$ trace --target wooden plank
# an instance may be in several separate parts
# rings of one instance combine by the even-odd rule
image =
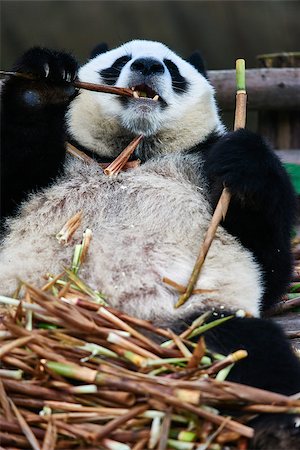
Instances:
[[[285,331],[291,332],[295,332],[299,331],[300,333],[300,313],[295,312],[290,312],[280,316],[272,317],[273,322],[274,321],[283,327]]]
[[[295,312],[291,312],[280,316],[272,317],[272,320],[281,326],[286,333],[288,337],[299,332],[300,334],[300,313]],[[296,338],[289,339],[290,343],[295,350],[300,351],[300,338],[296,337]]]
[[[277,68],[263,69],[247,69],[246,74],[246,79],[248,98],[248,108],[254,110],[300,110],[300,68]],[[219,70],[215,71],[208,71],[208,77],[215,89],[218,102],[222,110],[234,110],[236,82],[235,79],[235,70]]]

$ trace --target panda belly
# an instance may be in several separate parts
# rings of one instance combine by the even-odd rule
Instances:
[[[167,277],[182,285],[186,285],[211,217],[210,208],[205,198],[205,192],[193,183],[192,172],[185,159],[166,157],[157,162],[146,163],[136,170],[124,173],[113,179],[103,176],[96,163],[85,167],[80,161],[70,161],[65,176],[54,186],[37,195],[24,206],[19,217],[10,221],[11,232],[6,239],[0,257],[0,284],[5,293],[10,295],[15,288],[17,277],[38,284],[47,272],[56,274],[70,264],[75,243],[80,242],[84,229],[91,228],[93,235],[88,256],[79,274],[90,286],[103,292],[111,305],[135,316],[152,320],[158,324],[172,320],[176,321],[188,313],[221,308],[234,311],[241,308],[257,316],[262,292],[259,268],[252,256],[237,240],[220,227],[204,264],[196,288],[212,291],[208,293],[194,295],[182,308],[174,309],[179,294],[171,287],[163,283],[162,278]],[[69,218],[80,210],[84,211],[82,222],[70,246],[61,246],[54,237]],[[177,171],[180,164],[186,164],[184,171]]]

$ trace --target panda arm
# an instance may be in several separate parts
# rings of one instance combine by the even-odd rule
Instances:
[[[64,116],[70,100],[74,95],[74,89],[65,81],[74,79],[77,71],[77,64],[70,55],[39,48],[33,48],[26,52],[14,66],[14,70],[21,72],[33,74],[37,80],[33,81],[12,77],[5,82],[2,89],[1,103],[1,215],[2,219],[16,212],[18,206],[26,197],[29,192],[46,186],[59,174],[62,168],[65,155],[64,143],[65,139]]]
[[[295,214],[295,195],[287,174],[277,157],[260,136],[246,130],[239,130],[222,136],[210,149],[204,152],[204,169],[209,182],[210,198],[213,207],[215,207],[224,185],[228,187],[232,196],[228,212],[222,225],[246,247],[251,251],[261,267],[265,292],[262,304],[262,309],[266,309],[279,299],[286,289],[290,278],[292,263],[290,248],[290,236]]]

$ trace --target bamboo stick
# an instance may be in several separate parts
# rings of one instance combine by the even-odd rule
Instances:
[[[66,151],[73,156],[82,161],[88,164],[94,163],[96,161],[95,160],[82,151],[78,149],[72,144],[68,142],[66,142]],[[138,158],[137,160],[131,161],[127,161],[123,167],[122,168],[123,172],[124,171],[138,167],[140,165],[140,161]],[[111,163],[105,163],[99,162],[98,164],[103,170],[108,168]]]
[[[11,450],[15,450],[21,448],[29,449],[28,448],[28,442],[27,438],[22,435],[9,432],[0,431],[0,439],[1,445],[5,446],[6,447],[1,447],[1,450],[8,450],[9,447],[10,449]]]
[[[207,369],[206,373],[210,375],[214,374],[234,363],[248,356],[248,354],[246,350],[239,350],[232,353],[230,354],[222,360],[215,363],[208,369]]]
[[[42,450],[55,450],[56,443],[57,439],[57,428],[55,423],[53,420],[49,420],[47,425],[46,432],[44,437],[42,446]]]
[[[208,229],[206,233],[190,278],[185,292],[180,296],[175,306],[177,308],[184,304],[191,296],[200,274],[201,269],[205,261],[206,256],[212,243],[218,227],[222,220],[224,220],[231,200],[231,195],[225,186],[224,188],[213,215]],[[236,62],[236,82],[237,86],[235,118],[234,125],[234,130],[245,127],[246,119],[246,109],[247,97],[245,83],[245,61],[239,58]]]
[[[4,385],[0,378],[0,402],[4,416],[6,420],[11,421],[13,420],[13,415],[11,406],[9,402],[9,398],[8,398]]]
[[[143,134],[139,136],[135,137],[132,141],[120,154],[105,170],[104,168],[104,173],[109,176],[117,175],[122,169],[128,161],[130,157],[133,153],[143,138]]]
[[[171,406],[175,406],[193,413],[218,425],[223,423],[224,418],[218,416],[203,409],[197,407],[163,391],[161,387],[158,390],[156,387],[146,383],[137,384],[117,377],[118,376],[108,376],[98,371],[89,369],[85,367],[79,367],[75,365],[70,365],[62,364],[51,361],[44,361],[45,366],[48,367],[62,375],[75,379],[93,383],[103,386],[112,386],[125,388],[136,393],[147,393],[162,400]],[[251,438],[253,435],[253,431],[250,427],[243,425],[231,420],[229,420],[226,425],[227,428],[238,432],[243,436]]]
[[[13,411],[16,417],[21,429],[23,433],[34,450],[41,450],[39,443],[36,438],[30,427],[28,425],[26,421],[21,414],[18,409],[14,404],[12,400],[10,398],[10,403]]]
[[[31,336],[27,336],[19,338],[13,341],[11,341],[4,345],[0,349],[0,360],[8,353],[12,350],[17,347],[21,347],[33,340],[35,336],[33,335],[29,335]]]
[[[230,200],[230,195],[228,190],[224,188],[213,215],[208,229],[205,235],[204,240],[197,258],[189,281],[185,291],[179,298],[175,306],[177,308],[181,306],[189,299],[192,294],[198,279],[207,254],[209,250],[220,222],[225,219],[226,212],[227,212]]]
[[[89,296],[94,292],[82,294],[78,286],[78,295],[85,300],[64,302],[58,298],[59,290],[53,297],[40,289],[28,287],[31,301],[41,304],[37,312],[33,307],[33,331],[26,330],[26,313],[23,302],[19,309],[17,319],[5,316],[2,325],[5,335],[4,345],[11,349],[3,357],[3,370],[13,371],[22,361],[29,370],[20,381],[3,378],[3,388],[0,394],[0,402],[6,416],[4,420],[12,422],[9,440],[6,432],[3,442],[9,445],[28,447],[27,439],[21,436],[21,428],[16,419],[7,417],[12,412],[8,401],[12,401],[38,440],[42,449],[85,447],[91,450],[99,446],[109,449],[149,448],[154,446],[164,450],[173,444],[180,448],[203,448],[217,444],[218,433],[230,442],[228,431],[220,432],[222,427],[226,428],[234,439],[253,436],[253,430],[247,426],[247,416],[259,413],[298,413],[300,409],[300,399],[229,382],[219,381],[210,376],[219,376],[222,369],[241,357],[245,356],[245,352],[224,356],[222,360],[212,353],[207,353],[202,336],[191,355],[191,337],[205,331],[230,317],[202,325],[209,314],[202,315],[178,337],[171,330],[162,330],[146,321],[133,318],[112,308],[100,306]],[[61,325],[60,329],[38,329],[40,320],[36,315],[45,308],[48,312],[48,322]],[[232,409],[244,414],[240,423],[205,407]],[[56,277],[55,287],[62,286],[67,297],[74,286],[68,284],[68,268],[62,279]],[[201,433],[185,433],[199,420],[204,423]],[[158,345],[154,339],[161,335],[169,339],[165,348]],[[143,334],[148,329],[153,335],[153,340]],[[25,347],[8,345],[17,340]],[[136,410],[145,406],[145,411],[136,416]],[[191,438],[193,442],[182,441],[183,436]],[[33,341],[23,342],[29,336],[33,336]],[[210,357],[209,367],[204,359]],[[55,422],[56,432],[51,426]],[[29,308],[37,305],[28,303]],[[115,343],[107,342],[107,337]],[[81,324],[83,317],[86,322]]]
[[[148,404],[143,404],[145,405],[140,405],[131,409],[125,414],[111,421],[104,426],[102,428],[94,437],[94,442],[96,442],[108,436],[111,432],[115,430],[121,425],[122,425],[131,419],[139,415],[148,409]]]
[[[76,81],[65,83],[75,87],[81,89],[98,92],[114,94],[123,96],[128,97],[133,97],[133,91],[128,88],[123,88],[114,86],[110,86],[97,84],[75,80]],[[11,76],[23,79],[26,79],[34,81],[39,81],[39,78],[32,74],[12,71],[6,71],[0,70],[0,76]]]
[[[0,429],[2,430],[6,430],[7,432],[11,432],[17,434],[23,433],[20,426],[16,419],[14,418],[10,420],[6,420],[1,417],[0,418]],[[45,431],[39,428],[35,427],[31,427],[32,432],[33,432],[37,439],[43,439],[45,434]]]

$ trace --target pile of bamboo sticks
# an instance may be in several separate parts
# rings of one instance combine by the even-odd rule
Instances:
[[[49,275],[45,285],[40,289],[24,283],[25,293],[20,300],[0,297],[1,302],[12,306],[2,314],[0,325],[0,355],[1,361],[0,378],[0,404],[1,408],[0,431],[1,445],[6,448],[61,449],[110,449],[115,450],[162,449],[180,449],[219,450],[230,443],[231,448],[245,449],[254,432],[246,423],[259,412],[300,412],[300,401],[277,394],[224,381],[233,363],[248,355],[243,350],[227,356],[210,353],[205,346],[205,330],[217,326],[228,317],[206,324],[207,313],[200,317],[179,336],[171,331],[155,327],[149,322],[132,317],[108,307],[101,293],[92,290],[77,275],[78,265],[55,277]],[[221,412],[225,408],[238,411],[238,421]]]

